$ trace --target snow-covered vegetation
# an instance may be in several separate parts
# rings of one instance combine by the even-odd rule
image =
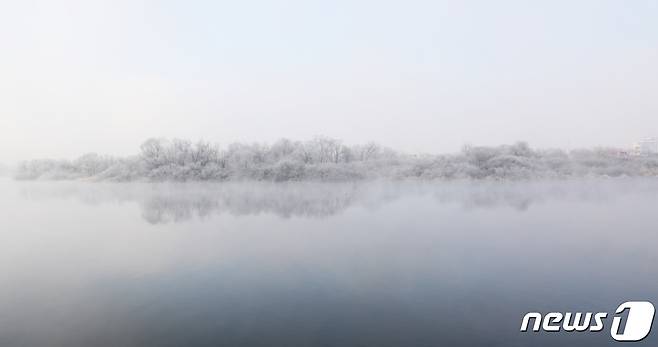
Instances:
[[[605,148],[569,151],[533,149],[523,142],[495,147],[483,147],[465,146],[459,153],[438,155],[417,155],[403,154],[373,143],[351,146],[344,145],[340,140],[324,137],[320,137],[305,142],[282,139],[271,145],[234,143],[225,148],[202,141],[195,143],[185,140],[150,139],[142,144],[138,155],[121,158],[90,153],[73,160],[57,160],[47,159],[22,162],[15,172],[16,179],[79,179],[128,181],[132,180],[219,181],[231,180],[296,181],[306,180],[339,181],[375,178],[391,178],[396,179],[413,178],[426,180],[477,179],[513,179],[620,176],[658,176],[658,157],[630,156],[619,151]]]

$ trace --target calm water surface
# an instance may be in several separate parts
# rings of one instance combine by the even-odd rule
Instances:
[[[658,305],[658,180],[638,179],[508,183],[322,183],[268,184],[263,183],[189,184],[18,182],[0,179],[0,346],[562,346],[596,346],[615,345],[607,329],[600,333],[519,333],[521,318],[527,311],[612,311],[624,300],[648,300]],[[637,346],[657,346],[658,335],[655,331]]]

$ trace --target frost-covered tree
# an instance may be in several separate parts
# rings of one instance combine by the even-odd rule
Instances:
[[[459,153],[443,155],[409,155],[399,153],[371,142],[362,145],[346,146],[339,140],[326,137],[318,137],[305,142],[282,139],[271,145],[255,143],[234,143],[224,148],[203,141],[195,142],[179,139],[149,139],[142,144],[138,155],[124,158],[117,158],[90,153],[73,160],[34,160],[21,163],[15,171],[15,177],[19,179],[80,179],[103,180],[258,180],[281,181],[318,180],[354,180],[368,178],[423,179],[439,179],[443,180],[460,179],[523,179],[601,176],[605,177],[630,176],[658,176],[658,156],[632,157],[617,150],[606,148],[585,149],[568,152],[560,150],[535,150],[523,142],[495,147],[475,146],[465,146]]]

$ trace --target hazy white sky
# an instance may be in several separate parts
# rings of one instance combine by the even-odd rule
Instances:
[[[155,136],[203,139],[224,144],[234,141],[271,141],[280,137],[306,139],[321,133],[352,143],[373,140],[407,151],[440,152],[457,150],[463,143],[496,144],[525,140],[537,147],[570,147],[604,145],[626,145],[642,136],[658,136],[658,1],[355,1],[186,1],[0,0],[0,163],[35,157],[73,157],[88,151],[115,154],[134,154],[144,139]]]

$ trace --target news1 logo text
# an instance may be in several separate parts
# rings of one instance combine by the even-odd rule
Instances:
[[[544,315],[538,312],[528,312],[522,319],[520,332],[537,332],[541,331],[552,332],[600,332],[605,329],[609,320],[607,311],[595,313],[589,312],[551,312]],[[611,337],[616,341],[625,342],[635,342],[640,341],[647,337],[651,330],[655,313],[654,305],[647,301],[628,301],[619,305],[612,316],[612,322],[609,329]]]

